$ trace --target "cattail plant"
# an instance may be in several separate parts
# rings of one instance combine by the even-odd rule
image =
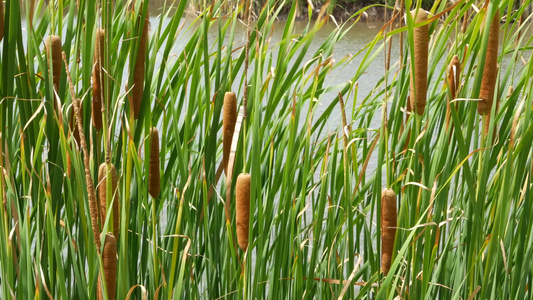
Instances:
[[[249,226],[250,197],[251,174],[242,173],[237,177],[236,188],[236,212],[237,232],[237,236],[239,247],[244,251],[246,251],[248,246]]]
[[[460,85],[460,81],[461,65],[457,55],[454,55],[451,60],[448,66],[447,71],[447,85],[450,92],[450,98],[447,103],[446,124],[446,128],[450,127],[449,126],[451,115],[451,101],[457,97],[457,92]]]
[[[153,198],[157,198],[160,193],[160,172],[159,165],[160,167],[159,154],[160,156],[159,149],[159,137],[157,128],[153,127],[150,134],[151,144],[150,156],[149,175],[149,184],[148,189],[149,193]]]
[[[133,102],[132,105],[135,120],[138,119],[142,102],[144,87],[145,60],[148,38],[149,18],[149,14],[147,10],[142,31],[139,42],[139,47],[135,64],[133,81],[134,85],[132,88],[132,96],[131,98]],[[138,26],[143,22],[139,15]]]
[[[61,56],[62,49],[61,40],[59,36],[54,35],[50,35],[46,40],[45,45],[46,54],[50,62],[51,60],[51,65],[53,69],[53,83],[55,88],[58,89],[60,80],[62,59]]]
[[[102,101],[106,101],[103,97],[105,94],[105,90],[104,81],[102,77],[103,74],[102,69],[102,63],[104,60],[105,30],[99,27],[96,31],[95,43],[94,60],[94,68],[92,76],[93,91],[92,114],[93,124],[94,128],[98,131],[102,129]]]
[[[117,245],[115,237],[111,233],[107,233],[105,238],[104,245],[104,250],[102,254],[103,268],[104,269],[103,278],[98,279],[97,288],[97,299],[100,300],[104,299],[102,287],[101,280],[105,280],[106,285],[107,297],[108,300],[115,300],[117,277]]]
[[[90,162],[88,149],[85,136],[83,130],[83,126],[81,120],[81,109],[80,101],[76,96],[74,90],[74,86],[68,67],[65,68],[70,93],[72,100],[72,105],[74,109],[74,112],[77,116],[75,121],[80,133],[80,140],[81,148],[83,151],[83,159],[85,174],[87,192],[89,207],[89,211],[91,222],[91,226],[93,231],[93,235],[97,251],[100,251],[100,229],[98,225],[98,206],[96,194],[93,181],[90,170]],[[68,64],[65,53],[63,52],[62,57],[67,67]]]
[[[492,108],[497,75],[497,65],[498,51],[500,18],[498,8],[490,24],[489,33],[489,37],[487,45],[487,49],[485,55],[485,63],[483,69],[483,74],[479,98],[482,100],[478,102],[477,110],[480,115],[484,115],[489,114]],[[488,14],[485,19],[485,25],[489,17]]]
[[[119,219],[120,215],[119,200],[119,194],[117,186],[118,182],[117,172],[115,166],[112,164],[110,164],[110,169],[112,189],[111,189],[113,200],[112,212],[113,232],[113,236],[118,238],[120,230],[120,226]],[[98,191],[99,195],[100,207],[100,215],[101,225],[103,226],[106,218],[107,212],[106,202],[107,188],[107,180],[106,176],[107,172],[107,168],[106,163],[102,163],[99,167],[98,177],[99,181]]]
[[[410,83],[410,99],[412,108],[418,115],[422,115],[424,112],[426,104],[427,92],[427,77],[428,55],[429,31],[428,24],[417,27],[413,29],[414,51],[413,55],[414,73],[412,68],[411,70]],[[427,11],[421,9],[410,13],[415,14],[415,22],[418,23],[426,21],[428,17]]]
[[[397,223],[397,218],[396,195],[392,189],[383,189],[381,196],[381,229],[382,251],[381,259],[382,265],[382,270],[385,276],[389,271],[391,266]]]
[[[235,128],[236,121],[237,117],[237,104],[236,97],[235,93],[231,92],[226,92],[224,97],[223,110],[223,166],[227,177],[227,172],[229,157],[231,149],[232,140]]]

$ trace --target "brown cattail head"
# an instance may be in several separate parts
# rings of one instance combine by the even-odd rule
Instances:
[[[102,62],[104,62],[105,36],[105,30],[100,28],[96,29],[95,43],[94,60],[94,68],[92,76],[93,92],[92,115],[93,125],[97,131],[101,130],[103,126],[102,119],[102,102],[105,101],[105,92],[104,79],[103,77],[105,73],[102,69]]]
[[[237,118],[237,104],[236,97],[235,93],[231,92],[226,92],[224,97],[223,110],[223,163],[225,170],[226,176],[227,174],[228,164],[232,141],[234,131]]]
[[[110,164],[110,169],[112,188],[113,205],[112,210],[113,232],[113,236],[118,238],[120,230],[120,225],[119,221],[120,213],[120,203],[119,192],[117,186],[118,182],[118,178],[116,169],[113,164]],[[106,163],[102,163],[99,167],[98,177],[99,183],[98,189],[100,206],[100,215],[101,225],[104,225],[107,213],[106,203],[107,187],[107,181],[106,177],[107,171]]]
[[[236,211],[237,233],[238,244],[243,251],[246,251],[248,246],[249,228],[250,197],[251,174],[242,173],[237,177],[236,188]]]
[[[104,246],[104,250],[102,254],[103,267],[104,271],[103,278],[98,279],[97,288],[97,300],[104,300],[103,293],[101,284],[101,280],[105,280],[108,300],[115,300],[117,277],[117,245],[115,237],[111,233],[107,233],[105,239]]]
[[[424,112],[426,104],[427,92],[427,77],[428,55],[429,31],[428,24],[421,26],[413,29],[414,49],[413,61],[414,65],[414,74],[411,68],[410,85],[410,99],[412,108],[418,115],[422,115]],[[426,11],[421,9],[417,12],[412,10],[411,14],[415,17],[415,23],[425,22],[428,18],[428,15]]]
[[[45,45],[46,54],[49,59],[51,63],[53,74],[53,83],[56,89],[58,89],[60,80],[62,60],[62,49],[61,40],[59,36],[54,35],[50,35],[46,40]]]
[[[141,34],[139,42],[139,47],[136,60],[134,72],[134,76],[133,81],[134,85],[132,88],[132,106],[135,119],[138,119],[142,102],[144,87],[145,60],[148,37],[149,19],[148,10],[144,21],[144,25]],[[142,19],[140,17],[138,21],[138,27],[142,23]]]
[[[492,107],[496,82],[498,70],[497,69],[498,48],[499,40],[499,26],[500,19],[499,10],[497,9],[490,26],[489,31],[489,36],[485,58],[485,62],[483,70],[483,75],[479,98],[482,100],[478,102],[477,110],[479,114],[484,115],[490,113]],[[485,19],[487,23],[488,14]]]
[[[151,135],[150,166],[149,164],[149,193],[153,198],[157,198],[160,193],[160,165],[159,154],[160,156],[159,149],[159,137],[157,128],[152,127],[150,135]]]
[[[4,34],[4,12],[3,1],[0,1],[0,41],[2,41]]]
[[[391,265],[394,245],[394,241],[396,233],[397,222],[397,218],[396,195],[392,189],[383,189],[381,196],[381,228],[382,250],[382,255],[381,259],[382,263],[382,270],[385,276],[387,275],[390,269]]]

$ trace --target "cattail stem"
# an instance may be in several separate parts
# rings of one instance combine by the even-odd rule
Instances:
[[[2,41],[4,34],[4,10],[3,1],[0,1],[0,41]]]
[[[231,92],[227,92],[224,97],[223,110],[223,160],[224,170],[227,176],[228,172],[227,168],[230,154],[233,135],[237,118],[237,104],[236,97],[235,93]]]
[[[159,137],[157,128],[153,127],[150,134],[151,144],[150,156],[149,173],[149,188],[148,186],[149,193],[153,198],[157,198],[160,193],[160,165],[159,154],[160,156],[159,149]]]
[[[136,119],[138,119],[142,102],[144,90],[145,57],[146,55],[147,42],[148,38],[149,18],[148,7],[147,9],[145,19],[139,42],[139,47],[136,60],[134,71],[134,76],[133,81],[134,85],[132,88],[132,96],[131,98],[133,102],[132,105],[134,117]],[[138,21],[138,26],[141,26],[142,21],[140,17]]]
[[[104,269],[103,278],[98,279],[97,290],[97,300],[104,300],[103,293],[101,284],[101,280],[105,280],[107,295],[108,300],[115,300],[117,277],[117,246],[116,239],[111,233],[107,233],[105,239],[104,246],[104,250],[102,254],[103,268]]]
[[[101,244],[100,237],[100,231],[98,223],[98,211],[96,195],[94,187],[94,183],[91,176],[89,154],[81,120],[81,112],[79,100],[76,96],[73,83],[68,68],[68,63],[64,51],[62,54],[68,81],[69,87],[74,109],[74,113],[76,114],[76,122],[80,135],[81,147],[83,151],[83,157],[85,170],[86,184],[89,203],[89,210],[94,239],[98,254],[100,251]]]
[[[243,173],[237,177],[236,188],[236,212],[237,232],[237,236],[239,247],[244,251],[246,251],[248,246],[249,228],[250,199],[250,193],[251,175]]]
[[[419,115],[423,115],[426,106],[427,90],[427,77],[428,55],[429,31],[428,23],[413,29],[414,51],[413,55],[414,73],[413,72],[413,68],[411,69],[410,84],[410,98],[412,109]],[[418,23],[426,21],[428,17],[427,11],[421,9],[417,12],[413,11],[412,14],[416,13],[415,22]]]
[[[118,178],[116,169],[114,165],[110,164],[109,168],[109,172],[111,175],[111,184],[112,188],[111,190],[113,202],[112,207],[112,211],[113,233],[114,237],[118,238],[120,230],[120,225],[119,221],[120,215],[120,203],[119,192],[117,187],[118,183]],[[100,218],[102,227],[103,227],[107,214],[107,185],[107,168],[106,163],[102,163],[99,167],[98,177],[99,181],[98,189],[100,205]]]
[[[497,9],[490,25],[489,31],[489,35],[485,57],[485,61],[483,69],[483,75],[479,98],[482,100],[478,102],[477,110],[480,115],[489,114],[492,108],[497,75],[497,66],[499,35],[499,23],[500,19],[499,14],[499,10]],[[485,25],[488,21],[488,14],[485,19]]]
[[[522,30],[521,28],[522,26],[525,21],[525,10],[520,16],[518,22],[518,31],[516,41],[517,44],[519,44],[522,36]],[[525,4],[523,0],[522,0],[520,4],[522,6]],[[0,39],[1,41],[1,37]]]
[[[244,112],[243,119],[247,119],[247,113],[248,107],[247,109],[248,97],[248,77],[249,59],[249,55],[251,28],[251,17],[252,1],[248,0],[248,10],[247,8],[248,17],[246,29],[246,42],[245,46],[244,79],[244,91],[243,100]]]
[[[102,102],[105,101],[105,86],[103,78],[104,73],[103,71],[102,62],[104,62],[105,36],[105,30],[100,28],[96,29],[95,43],[94,60],[94,68],[92,76],[93,92],[92,113],[93,125],[96,130],[99,131],[103,128],[102,116],[103,108]]]
[[[381,260],[382,264],[382,270],[385,275],[387,275],[390,269],[393,255],[394,241],[396,233],[397,222],[397,218],[396,195],[392,189],[383,189],[381,196],[381,228],[382,250]]]

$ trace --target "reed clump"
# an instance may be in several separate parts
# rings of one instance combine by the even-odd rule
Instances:
[[[118,178],[116,169],[114,165],[110,164],[110,168],[109,172],[111,176],[113,204],[112,208],[113,236],[118,238],[120,230],[120,207],[119,203],[120,201],[118,189]],[[98,189],[100,205],[100,216],[101,224],[103,227],[107,214],[106,198],[107,192],[107,180],[106,176],[107,172],[107,168],[106,163],[102,163],[99,167],[98,177],[99,183]]]
[[[94,68],[92,76],[93,91],[92,114],[93,124],[94,128],[98,131],[102,129],[103,125],[102,120],[102,101],[105,101],[104,94],[105,96],[105,88],[104,81],[102,76],[104,73],[102,68],[102,64],[104,61],[105,30],[99,27],[96,31],[94,57],[93,62]]]
[[[223,110],[223,166],[227,177],[229,157],[231,150],[231,146],[237,118],[237,105],[236,96],[234,92],[226,92],[224,97]]]
[[[150,156],[149,175],[149,185],[148,187],[149,193],[153,198],[157,198],[160,193],[160,172],[159,165],[160,167],[159,154],[159,137],[157,128],[153,127],[150,134],[151,144]]]
[[[132,92],[132,106],[135,119],[138,119],[142,102],[144,89],[144,84],[145,62],[146,52],[148,39],[149,19],[149,14],[148,10],[147,10],[143,28],[141,34],[139,42],[139,47],[135,64],[134,70],[134,74]],[[139,15],[138,26],[143,22]]]
[[[485,58],[485,62],[483,70],[483,74],[479,98],[482,100],[478,102],[477,110],[480,115],[484,115],[489,114],[492,108],[497,75],[497,63],[498,53],[500,17],[499,10],[497,9],[490,26],[489,31],[489,36]],[[488,19],[488,14],[485,19],[485,24]]]
[[[410,83],[410,99],[413,112],[414,111],[419,115],[423,115],[426,106],[427,92],[427,77],[428,55],[429,31],[428,23],[413,29],[414,51],[413,55],[414,73],[412,68],[411,70]],[[414,11],[410,12],[413,16],[416,14],[415,19],[415,23],[427,21],[428,15],[426,11],[421,8],[418,12]]]
[[[237,234],[238,243],[242,251],[246,251],[248,246],[249,228],[250,197],[250,193],[251,175],[246,173],[242,173],[237,177],[236,188],[236,212]]]
[[[397,219],[396,194],[392,189],[384,189],[381,194],[381,229],[382,251],[381,259],[382,265],[382,270],[384,275],[387,275],[390,269],[392,260],[395,236],[396,235]]]
[[[102,285],[101,284],[101,280],[105,280],[106,285],[107,297],[108,300],[114,300],[116,294],[117,272],[117,246],[116,239],[111,233],[107,233],[105,239],[104,246],[104,250],[102,254],[103,268],[104,269],[103,278],[98,279],[97,288],[97,300],[104,300]]]
[[[58,89],[59,87],[61,72],[62,56],[61,58],[62,49],[61,40],[59,36],[54,35],[50,35],[46,40],[45,45],[46,54],[48,58],[51,63],[53,74],[53,83],[55,88]]]

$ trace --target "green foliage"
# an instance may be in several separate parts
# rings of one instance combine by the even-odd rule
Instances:
[[[140,2],[76,1],[6,1],[5,35],[0,44],[0,167],[0,298],[96,299],[98,277],[105,267],[92,232],[88,175],[98,187],[98,166],[109,158],[119,173],[120,225],[116,299],[210,299],[347,298],[469,299],[475,295],[483,299],[531,299],[532,268],[527,259],[533,255],[533,210],[531,188],[533,165],[532,66],[529,23],[518,23],[530,1],[514,10],[516,0],[494,1],[461,0],[453,4],[443,1],[432,9],[434,15],[447,11],[440,19],[431,21],[427,106],[424,115],[406,114],[413,48],[413,17],[407,17],[406,24],[376,37],[356,55],[362,62],[353,69],[352,57],[333,62],[334,48],[365,10],[361,10],[322,41],[313,39],[325,20],[307,21],[304,30],[295,30],[297,9],[293,4],[284,23],[276,21],[284,3],[266,1],[250,26],[248,78],[244,77],[246,38],[235,33],[243,7],[231,2],[212,2],[195,19],[185,19],[186,1],[166,1],[151,20],[146,62],[143,99],[139,120],[133,119],[129,102],[142,25],[149,8]],[[249,248],[244,254],[236,244],[234,183],[224,176],[216,178],[222,157],[222,104],[225,91],[235,91],[239,106],[244,105],[244,85],[248,84],[246,114],[237,143],[233,180],[243,171],[252,174]],[[502,15],[498,86],[490,119],[478,117],[476,109],[489,31],[484,24],[485,14],[492,15],[498,7]],[[398,227],[391,270],[387,277],[380,274],[380,193],[383,187],[392,188],[398,196]],[[106,28],[104,130],[95,133],[91,120],[94,37],[97,26]],[[44,51],[44,41],[49,34],[60,35],[73,84],[71,92],[64,68],[59,86],[53,87],[50,63]],[[386,59],[390,43],[401,43],[401,55],[391,58],[391,66],[367,96],[359,93],[358,81],[383,53]],[[150,128],[157,127],[160,134],[161,193],[156,200],[148,194]],[[457,54],[462,64],[460,93],[447,112],[446,64]],[[75,95],[81,102],[83,132],[87,140],[87,165],[70,121]],[[340,68],[351,80],[333,87],[327,75]],[[111,213],[98,222],[97,231],[112,232]],[[273,26],[285,26],[279,42],[271,39]],[[329,129],[330,119],[341,119],[347,123]],[[104,200],[110,208],[113,192],[109,187]],[[311,43],[320,43],[318,50],[310,52]],[[405,0],[406,11],[417,5]],[[224,207],[229,206],[228,222]]]

